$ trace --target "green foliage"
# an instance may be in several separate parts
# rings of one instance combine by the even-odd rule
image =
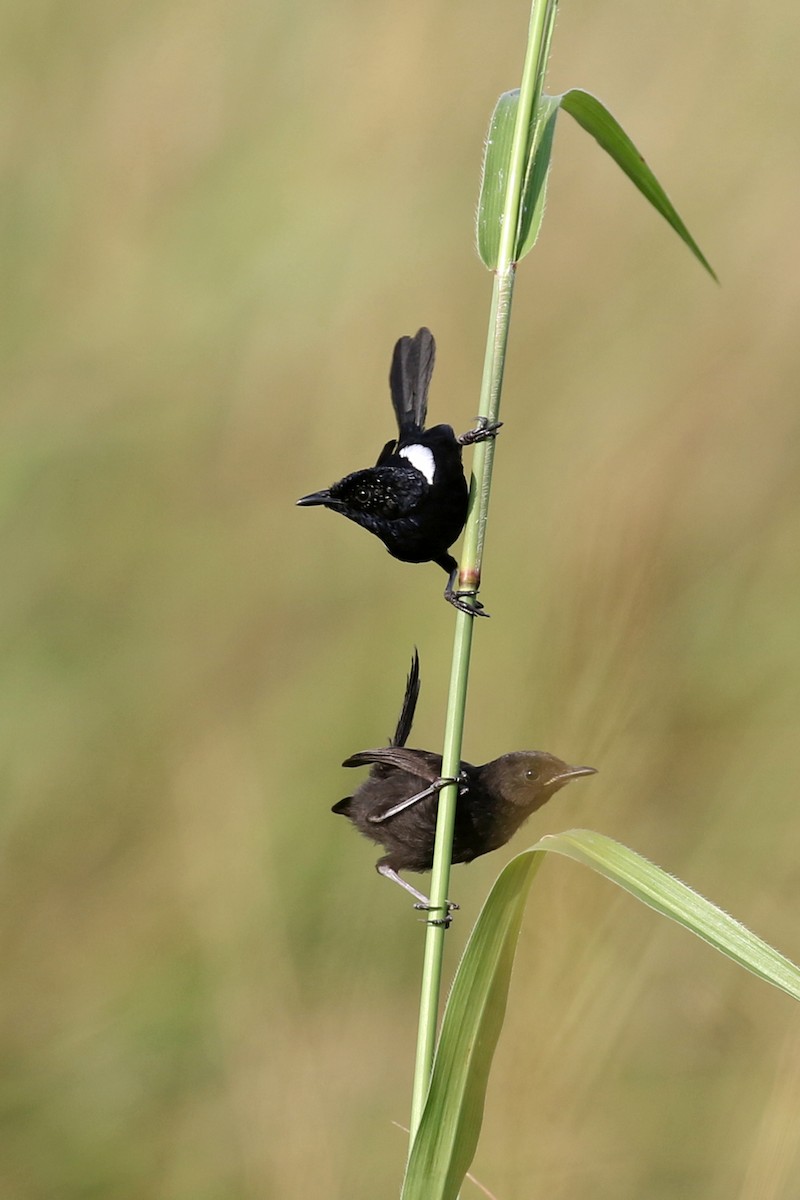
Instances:
[[[477,245],[482,262],[492,270],[497,266],[503,215],[506,198],[509,165],[519,102],[519,89],[500,96],[491,119],[485,147],[477,212]],[[521,200],[516,259],[522,258],[535,244],[543,218],[553,138],[558,110],[558,99],[543,97],[538,105],[535,118],[528,130],[525,159],[525,172]]]
[[[571,89],[558,97],[559,105],[579,123],[614,160],[656,210],[666,220],[712,277],[716,280],[716,275],[657,179],[634,144],[613,116],[596,97],[580,89]]]
[[[409,1160],[401,1200],[441,1200],[456,1196],[474,1155],[482,1122],[486,1086],[496,1045],[502,1027],[515,949],[528,891],[542,856],[520,856],[514,859],[499,876],[473,930],[450,992],[440,1035],[428,1097]]]
[[[477,1146],[492,1060],[504,1018],[512,967],[525,903],[532,882],[547,851],[560,854],[592,868],[662,915],[669,917],[754,974],[800,1000],[800,968],[709,901],[632,850],[601,834],[578,829],[545,837],[510,862],[500,874],[482,910],[457,971],[445,1012],[427,1101],[409,1161],[401,1200],[455,1200]]]
[[[586,830],[574,830],[545,837],[533,848],[559,853],[590,867],[659,913],[673,920],[758,977],[800,1001],[800,968],[751,932],[747,928],[682,882],[627,847],[601,834]]]
[[[556,120],[560,108],[570,114],[612,158],[656,210],[671,226],[695,257],[715,280],[716,275],[661,185],[634,144],[613,116],[596,97],[580,89],[572,89],[559,96],[542,95],[528,128],[525,155],[525,169],[515,246],[515,261],[521,260],[535,245],[543,220]],[[477,245],[482,262],[492,270],[496,269],[508,186],[509,170],[520,94],[517,90],[501,94],[491,119],[485,147],[477,212]]]

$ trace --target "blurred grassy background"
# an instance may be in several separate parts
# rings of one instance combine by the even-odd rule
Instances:
[[[390,1121],[407,1119],[422,932],[402,894],[374,875],[375,850],[327,811],[355,780],[338,765],[349,752],[384,741],[396,718],[412,644],[420,646],[423,690],[415,741],[440,744],[453,621],[436,567],[398,565],[366,534],[327,513],[295,509],[294,498],[372,460],[392,429],[386,380],[393,339],[427,322],[440,341],[431,415],[467,428],[475,414],[490,284],[471,246],[482,137],[497,94],[518,82],[527,5],[366,5],[9,0],[2,8],[2,530],[3,949],[0,1195],[18,1200],[235,1200],[395,1196],[406,1142]],[[793,6],[742,0],[663,6],[564,0],[549,85],[596,90],[644,150],[722,279],[718,290],[593,143],[562,116],[543,238],[519,275],[483,592],[494,619],[478,629],[465,755],[478,762],[512,748],[541,747],[601,769],[532,821],[530,835],[583,823],[623,840],[698,887],[797,960],[799,956],[800,444],[797,231],[800,30]],[[475,1171],[502,1199],[763,1200],[799,1194],[800,1023],[793,1004],[570,864],[553,862],[536,882]],[[527,841],[454,873],[462,913],[451,932],[451,965],[500,865]]]

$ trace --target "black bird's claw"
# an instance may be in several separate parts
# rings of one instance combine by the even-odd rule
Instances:
[[[445,599],[459,611],[473,617],[478,616],[490,618],[490,615],[484,610],[484,606],[477,599],[474,592],[468,591],[456,591],[448,587],[444,592]],[[470,604],[466,602],[465,597],[471,597],[474,603]]]
[[[468,431],[461,435],[457,435],[456,440],[461,446],[470,445],[486,440],[495,438],[499,430],[502,426],[504,422],[489,422],[488,418],[483,415],[477,418],[478,425],[476,429]]]

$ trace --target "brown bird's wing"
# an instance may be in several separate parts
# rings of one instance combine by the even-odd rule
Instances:
[[[391,767],[414,776],[430,784],[440,777],[441,757],[431,752],[409,749],[399,746],[389,746],[359,752],[346,759],[342,765],[346,767],[355,767],[369,765]]]

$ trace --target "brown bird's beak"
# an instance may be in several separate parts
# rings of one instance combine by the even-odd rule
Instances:
[[[597,769],[586,766],[568,766],[562,773],[555,777],[554,782],[565,783],[570,780],[578,777],[591,775],[597,773]]]
[[[296,503],[299,506],[305,506],[334,505],[338,502],[332,499],[329,489],[325,489],[305,496],[299,499]]]

